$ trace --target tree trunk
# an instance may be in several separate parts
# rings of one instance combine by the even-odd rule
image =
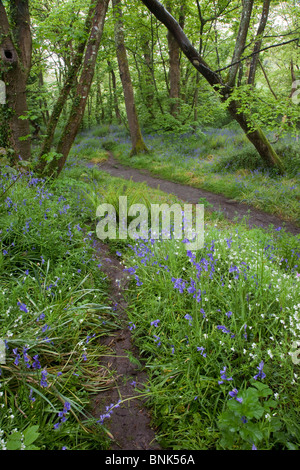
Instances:
[[[234,84],[238,68],[235,63],[237,58],[239,61],[243,50],[247,35],[246,33],[250,20],[253,2],[245,0],[243,7],[242,18],[238,35],[237,42],[235,48],[232,64],[229,75],[229,80],[225,84],[219,75],[210,68],[190,42],[180,26],[176,21],[158,0],[141,0],[145,5],[156,17],[160,21],[166,26],[176,39],[183,52],[194,66],[215,90],[224,103],[229,99],[234,88]],[[228,109],[231,115],[239,124],[245,133],[250,142],[254,145],[262,159],[272,167],[277,167],[282,173],[283,169],[283,165],[280,159],[263,133],[261,129],[257,128],[254,130],[251,122],[249,122],[244,114],[240,112],[240,106],[239,102],[231,99]]]
[[[181,80],[180,59],[180,52],[181,50],[179,45],[172,33],[169,30],[167,36],[168,41],[169,55],[169,75],[170,91],[169,96],[171,100],[170,109],[171,115],[176,118],[180,112],[180,84]],[[179,23],[182,29],[184,25],[184,11],[182,6],[181,9],[181,13]],[[171,3],[167,1],[167,7],[170,12],[171,9]]]
[[[63,168],[81,124],[85,110],[89,93],[93,79],[97,56],[102,36],[106,14],[108,7],[109,0],[97,0],[95,7],[90,36],[88,40],[80,79],[76,91],[70,114],[59,142],[56,151],[62,156],[57,160],[53,160],[49,166],[48,173],[54,176],[58,176]]]
[[[104,122],[105,114],[104,109],[102,96],[101,85],[99,78],[97,76],[96,89],[96,103],[95,116],[97,125],[99,125]]]
[[[108,66],[110,70],[112,83],[112,88],[114,104],[115,114],[116,118],[118,123],[121,124],[122,121],[121,116],[119,109],[117,91],[116,78],[114,70],[112,65],[110,61],[108,61]]]
[[[253,6],[253,0],[244,0],[239,29],[238,31],[232,62],[233,65],[230,67],[229,76],[227,83],[228,86],[233,87],[235,83],[236,76],[239,68],[239,62],[245,47],[251,17]]]
[[[58,122],[72,88],[76,85],[78,71],[81,65],[83,56],[87,41],[87,36],[79,43],[73,63],[69,67],[64,85],[62,86],[57,100],[52,111],[51,116],[48,122],[45,139],[44,140],[39,155],[39,163],[37,167],[38,171],[43,171],[47,163],[42,157],[50,152]],[[93,12],[94,12],[94,1],[92,1],[86,21],[85,28],[86,36],[90,30]]]
[[[119,69],[123,90],[126,110],[132,145],[131,155],[149,152],[145,144],[141,133],[135,102],[133,88],[131,80],[125,44],[124,38],[121,5],[120,0],[113,0],[113,4],[115,20],[115,40]]]
[[[254,85],[256,71],[259,60],[259,52],[261,48],[262,42],[262,37],[267,23],[269,12],[270,4],[271,0],[264,0],[261,18],[256,35],[256,39],[253,51],[253,55],[250,63],[248,80],[248,84]]]
[[[22,118],[27,115],[28,111],[26,93],[27,80],[31,66],[32,43],[31,38],[29,9],[28,0],[12,0],[11,5],[12,27],[10,27],[7,15],[5,9],[1,0],[0,1],[0,48],[1,68],[0,72],[1,78],[6,84],[6,104],[3,106],[2,111],[6,118],[6,122],[0,123],[0,127],[6,127],[8,131],[7,139],[4,145],[14,149],[14,162],[16,163],[19,158],[30,161],[31,153],[30,122],[28,118]]]
[[[152,52],[149,44],[149,40],[145,37],[143,37],[142,42],[143,56],[145,64],[144,71],[144,78],[145,98],[145,104],[151,115],[153,116],[153,109],[155,93],[154,91],[155,87],[154,79],[155,81],[153,66],[153,61]]]

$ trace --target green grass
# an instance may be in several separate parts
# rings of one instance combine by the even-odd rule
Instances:
[[[86,198],[87,184],[79,178],[78,169],[68,170],[58,181],[49,182],[26,175],[14,183],[12,175],[3,172],[0,178],[1,190],[0,218],[1,222],[0,257],[0,337],[5,343],[5,363],[1,364],[1,408],[0,425],[1,435],[0,448],[5,449],[34,448],[52,450],[66,449],[107,449],[108,441],[106,431],[91,414],[89,407],[91,396],[110,386],[111,379],[104,369],[99,371],[99,359],[107,351],[99,344],[99,338],[116,328],[118,321],[109,305],[107,295],[107,284],[101,272],[92,244],[93,234],[89,226],[94,216],[93,208]],[[62,416],[67,421],[61,423]],[[70,405],[70,410],[64,409]]]
[[[188,253],[181,242],[174,240],[152,243],[142,240],[132,243],[129,251],[124,248],[123,259],[132,281],[129,297],[130,301],[129,320],[134,324],[133,335],[145,359],[150,378],[147,388],[155,424],[159,426],[159,439],[167,448],[191,450],[216,449],[251,449],[253,445],[263,450],[300,448],[298,367],[290,356],[294,341],[299,340],[300,278],[296,267],[299,262],[299,240],[280,233],[246,229],[240,226],[226,229],[207,223],[204,249],[196,253]],[[288,238],[298,245],[298,251],[281,252]],[[243,397],[243,404],[231,400],[229,392],[238,389],[238,397]],[[262,360],[265,378],[254,380]],[[233,379],[219,384],[225,366],[226,376]],[[266,388],[262,392],[257,387]]]

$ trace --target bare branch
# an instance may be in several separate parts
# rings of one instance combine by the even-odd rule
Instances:
[[[233,65],[240,64],[241,62],[250,58],[255,54],[259,54],[259,53],[269,49],[277,47],[288,44],[294,42],[298,43],[297,44],[297,47],[299,47],[299,38],[297,38],[284,42],[268,46],[250,54],[242,58],[238,61],[234,63],[232,63],[227,66],[222,68],[215,71],[215,73],[218,73],[232,67]]]

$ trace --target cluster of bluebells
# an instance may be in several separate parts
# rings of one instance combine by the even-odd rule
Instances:
[[[71,404],[65,400],[63,410],[59,412],[58,413],[58,417],[61,419],[56,423],[54,425],[54,429],[59,429],[62,424],[67,421],[67,415],[71,409]]]
[[[100,416],[99,420],[97,422],[102,425],[104,424],[104,420],[107,419],[111,418],[111,416],[115,408],[117,408],[120,406],[121,400],[120,400],[115,404],[111,404],[108,406],[106,406],[106,412]]]

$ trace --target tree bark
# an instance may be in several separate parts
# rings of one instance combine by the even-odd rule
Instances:
[[[167,38],[168,42],[169,54],[169,75],[170,91],[169,96],[171,100],[170,109],[171,115],[176,118],[180,112],[180,89],[181,81],[180,58],[180,52],[181,50],[179,45],[172,33],[168,30]],[[183,30],[185,18],[184,9],[184,5],[182,5],[180,15],[179,24]],[[171,2],[167,2],[167,7],[170,12],[171,10]]]
[[[137,113],[135,102],[128,61],[124,37],[121,4],[121,0],[112,0],[115,19],[115,40],[119,70],[121,80],[123,89],[126,110],[132,145],[131,155],[142,153],[147,153],[148,151],[142,136]]]
[[[14,164],[20,158],[24,160],[30,160],[31,156],[30,122],[28,118],[22,118],[28,114],[26,94],[27,79],[30,72],[31,64],[32,42],[31,38],[29,8],[28,0],[12,0],[11,6],[13,25],[11,28],[2,0],[0,0],[0,48],[1,68],[0,72],[1,78],[6,84],[6,102],[1,111],[5,115],[7,122],[0,123],[0,127],[6,126],[8,133],[7,140],[3,143],[14,150]]]
[[[264,0],[261,18],[256,35],[256,39],[253,51],[253,55],[250,63],[248,79],[248,84],[254,85],[256,71],[259,60],[259,52],[261,48],[263,34],[267,23],[269,12],[270,4],[271,0]]]
[[[116,76],[112,65],[110,61],[108,61],[108,66],[110,71],[112,83],[112,88],[114,104],[115,114],[116,118],[118,123],[121,124],[122,120],[119,108],[118,101],[117,91]]]
[[[105,115],[104,109],[102,96],[101,85],[100,81],[97,77],[96,90],[96,109],[95,111],[96,123],[99,125],[104,121]]]
[[[53,176],[58,176],[63,168],[81,124],[85,110],[89,93],[93,79],[98,52],[102,36],[108,5],[110,0],[97,0],[94,11],[91,30],[86,49],[81,75],[76,90],[75,96],[69,117],[62,134],[56,150],[61,156],[58,160],[53,160],[50,164],[47,172]]]
[[[235,83],[236,77],[239,67],[239,61],[241,57],[245,47],[249,27],[253,6],[253,0],[243,0],[243,7],[241,17],[240,24],[236,40],[234,52],[232,60],[232,65],[229,72],[229,78],[227,82],[228,86],[233,87]]]
[[[144,83],[145,95],[144,93],[145,100],[145,104],[147,108],[150,115],[154,116],[153,111],[154,100],[155,94],[155,80],[153,64],[153,56],[149,41],[146,37],[142,37],[142,44],[143,56],[145,64],[143,68],[144,74]],[[152,22],[151,25],[152,28]]]
[[[44,140],[39,155],[39,163],[37,167],[38,171],[43,171],[47,163],[42,157],[50,152],[58,122],[66,102],[71,91],[76,84],[78,74],[82,61],[88,37],[92,22],[92,18],[94,11],[94,0],[92,0],[90,8],[87,17],[85,27],[86,37],[79,43],[75,57],[67,72],[66,80],[60,90],[58,98],[55,104],[48,122],[45,139]]]
[[[178,23],[176,21],[158,0],[141,0],[144,4],[156,17],[160,21],[166,26],[176,39],[184,54],[219,95],[220,99],[224,102],[229,99],[234,89],[234,84],[238,68],[234,64],[230,69],[229,80],[225,84],[219,75],[210,68],[190,42]],[[260,128],[253,129],[253,125],[244,114],[240,112],[240,103],[236,100],[230,100],[228,107],[230,114],[239,124],[249,140],[254,145],[262,159],[271,167],[277,167],[282,173],[283,167],[281,160],[272,147]],[[240,26],[237,41],[241,43],[236,44],[233,63],[240,59],[243,50],[247,35],[247,25],[250,20],[250,11],[252,11],[252,1],[245,0],[242,15],[242,22],[244,27]]]

